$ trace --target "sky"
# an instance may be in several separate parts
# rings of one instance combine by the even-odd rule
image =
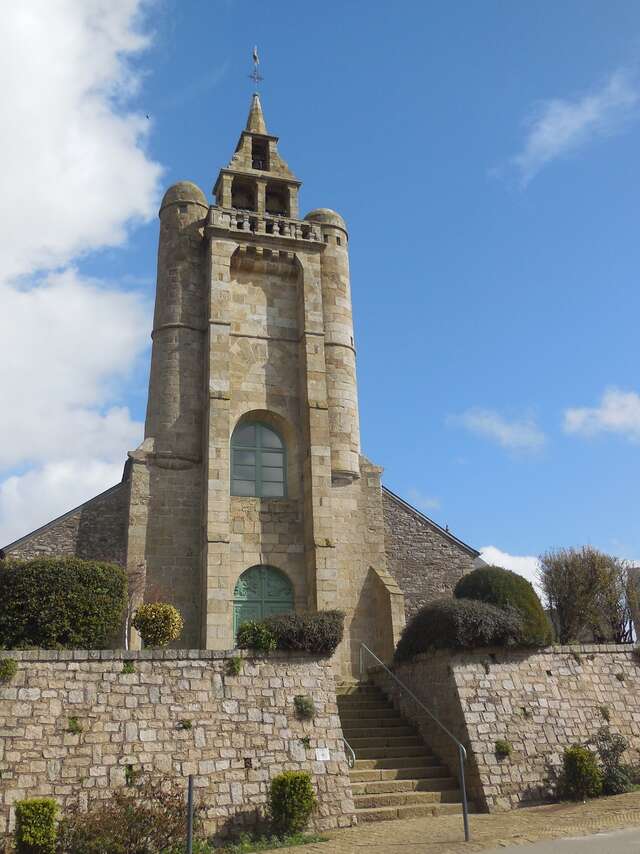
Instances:
[[[640,5],[632,0],[565,0],[541,3],[349,0],[311,4],[224,0],[30,0],[3,9],[0,134],[3,203],[0,209],[0,394],[0,544],[9,542],[119,481],[127,452],[142,439],[149,365],[159,201],[165,188],[177,180],[194,180],[209,196],[219,169],[230,160],[251,99],[251,49],[259,47],[262,100],[269,131],[280,136],[280,152],[303,183],[300,208],[331,207],[345,216],[349,229],[363,452],[385,468],[384,483],[493,561],[535,578],[537,556],[551,548],[588,544],[640,563],[640,378],[638,346],[640,243]]]

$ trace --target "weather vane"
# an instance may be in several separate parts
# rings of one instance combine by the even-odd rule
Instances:
[[[260,64],[257,46],[254,46],[252,55],[253,65],[253,72],[248,76],[254,81],[256,92],[257,92],[259,88],[259,84],[263,79],[259,72],[259,64]]]

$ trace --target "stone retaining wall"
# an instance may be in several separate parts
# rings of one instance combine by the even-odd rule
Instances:
[[[0,685],[0,837],[14,826],[14,802],[25,797],[54,796],[63,807],[79,799],[82,804],[108,796],[110,788],[126,785],[127,766],[151,774],[185,778],[194,774],[198,802],[203,805],[207,833],[223,836],[237,827],[252,825],[265,804],[270,780],[283,770],[307,770],[311,775],[320,802],[312,824],[319,830],[352,824],[354,809],[344,751],[331,664],[311,657],[280,654],[264,659],[243,657],[239,676],[229,674],[230,653],[194,650],[130,651],[45,651],[0,652],[18,662],[18,673],[8,685]],[[300,721],[295,716],[294,695],[311,695],[318,711],[313,721]],[[71,717],[76,718],[83,731],[76,735],[68,728]],[[123,673],[123,658],[132,662],[134,673]]]
[[[468,789],[478,808],[497,811],[544,799],[551,794],[553,777],[561,765],[563,748],[577,742],[586,743],[609,718],[610,731],[622,733],[630,742],[630,761],[637,761],[640,748],[640,660],[630,645],[558,646],[539,651],[492,649],[452,654],[444,651],[423,655],[396,668],[397,677],[415,693],[470,751],[467,765]],[[405,716],[415,721],[426,740],[456,774],[458,757],[455,745],[410,698],[403,694],[382,669],[372,672],[374,681],[388,693]],[[494,752],[497,739],[509,741],[514,751],[510,757],[499,759]]]

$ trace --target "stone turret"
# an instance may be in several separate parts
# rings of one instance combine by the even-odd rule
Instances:
[[[145,440],[152,440],[151,450],[156,456],[197,461],[201,458],[202,430],[202,391],[206,321],[206,292],[204,278],[204,248],[202,227],[209,208],[204,193],[191,182],[180,182],[169,188],[161,202],[155,310],[152,336],[153,342],[149,394],[145,426]]]
[[[323,314],[324,318],[327,394],[329,414],[332,480],[336,483],[352,481],[360,476],[359,460],[360,444],[356,370],[348,253],[348,236],[344,219],[331,209],[321,208],[308,213],[304,220],[320,224],[325,247],[321,257]]]

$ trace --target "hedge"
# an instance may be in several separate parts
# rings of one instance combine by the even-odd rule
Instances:
[[[240,626],[237,637],[237,643],[240,648],[253,649],[268,653],[274,650],[302,651],[318,656],[327,657],[333,654],[343,637],[344,612],[334,610],[329,610],[298,614],[284,614],[271,616],[259,621],[247,621]]]
[[[125,571],[115,564],[83,560],[73,557],[60,557],[17,561],[13,560],[0,562],[0,600],[3,604],[0,614],[0,647],[11,648],[37,647],[44,648],[81,648],[86,649],[105,648],[120,628],[127,600],[127,583]]]
[[[511,605],[520,612],[523,622],[523,644],[534,646],[544,646],[550,644],[554,638],[551,624],[531,583],[516,573],[497,566],[489,566],[476,569],[462,577],[455,587],[454,594],[455,598],[478,600],[503,608]]]
[[[395,652],[395,659],[399,662],[408,660],[421,653],[440,648],[473,648],[491,646],[522,645],[523,633],[522,619],[514,609],[502,609],[487,603],[466,599],[443,599],[432,602],[417,612],[403,630]]]
[[[344,613],[337,610],[328,610],[301,614],[285,614],[268,617],[263,621],[275,637],[278,649],[303,651],[320,656],[331,656],[343,638],[344,624]]]

